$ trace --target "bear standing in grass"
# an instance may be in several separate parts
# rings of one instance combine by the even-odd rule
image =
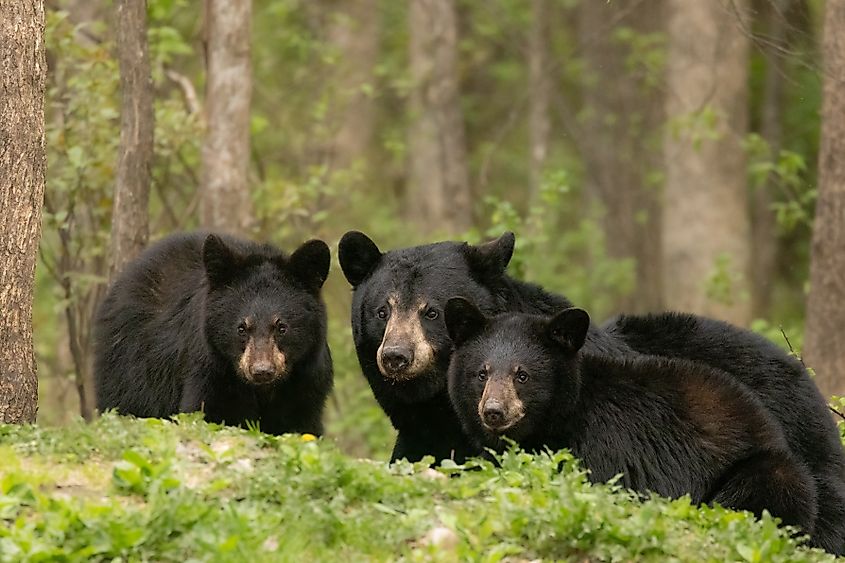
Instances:
[[[204,411],[207,421],[238,425],[254,420],[267,433],[302,432],[322,434],[322,409],[332,386],[332,362],[326,339],[326,311],[319,292],[329,271],[330,253],[325,242],[314,240],[305,243],[289,257],[273,246],[212,234],[193,233],[170,236],[148,249],[127,267],[110,288],[95,323],[95,376],[98,408],[145,417],[164,417],[180,412]]]
[[[445,313],[447,328],[457,347],[449,370],[449,394],[467,435],[479,446],[502,448],[501,437],[508,437],[529,450],[569,448],[590,471],[591,480],[604,482],[621,473],[624,486],[640,492],[654,492],[673,499],[688,493],[694,503],[716,502],[724,506],[760,514],[765,510],[813,535],[817,512],[817,496],[814,480],[805,466],[790,451],[780,427],[753,394],[729,375],[700,363],[644,355],[629,360],[591,354],[582,350],[591,321],[582,309],[567,309],[550,318],[515,313],[489,318],[463,298],[449,300]]]

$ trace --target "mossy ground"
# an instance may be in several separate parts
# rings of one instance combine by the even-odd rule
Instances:
[[[271,437],[259,432],[206,424],[196,415],[182,415],[171,421],[130,419],[108,414],[91,425],[80,423],[62,428],[0,426],[0,561],[302,561],[425,560],[452,561],[598,560],[699,561],[832,561],[829,555],[803,547],[770,517],[758,521],[748,514],[691,505],[687,499],[639,501],[617,487],[590,485],[574,460],[566,452],[537,456],[514,451],[504,455],[498,468],[485,461],[431,471],[425,464],[388,464],[344,456],[331,442],[298,435]]]

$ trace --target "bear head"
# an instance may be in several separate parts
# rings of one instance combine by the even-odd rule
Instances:
[[[326,323],[325,309],[320,296],[320,290],[328,274],[330,262],[330,251],[325,242],[316,239],[306,242],[288,257],[272,247],[266,246],[259,251],[244,253],[218,235],[210,234],[203,243],[202,256],[207,282],[207,293],[205,301],[205,334],[209,347],[217,357],[230,364],[240,379],[251,385],[268,385],[283,381],[287,378],[298,361],[307,356],[325,339]]]
[[[445,323],[455,348],[449,369],[448,385],[450,400],[466,434],[480,447],[501,447],[501,436],[521,443],[547,430],[552,416],[565,416],[575,407],[580,391],[579,351],[584,343],[590,323],[589,315],[581,309],[569,308],[551,317],[509,313],[489,318],[468,300],[459,297],[448,300],[445,311]]]
[[[360,364],[379,398],[379,389],[389,389],[392,395],[408,402],[425,400],[445,389],[451,344],[443,318],[445,304],[452,296],[463,295],[469,297],[484,311],[493,312],[497,309],[497,299],[485,285],[485,281],[502,277],[513,253],[514,234],[506,233],[496,240],[479,245],[455,242],[443,242],[391,251],[383,253],[368,236],[352,230],[343,236],[339,245],[339,259],[343,272],[353,288],[352,319],[353,333]]]

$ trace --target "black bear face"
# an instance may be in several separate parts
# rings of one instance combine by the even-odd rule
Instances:
[[[328,273],[330,258],[328,246],[322,241],[307,241],[288,258],[278,253],[242,255],[216,235],[208,235],[203,248],[203,258],[208,280],[206,331],[209,343],[216,353],[230,363],[239,377],[248,384],[265,385],[283,381],[298,361],[312,350],[318,340],[313,335],[325,333],[325,314],[319,293]]]
[[[551,319],[525,314],[506,314],[495,317],[487,317],[467,300],[456,298],[447,303],[445,318],[450,335],[456,347],[449,370],[449,392],[452,403],[466,433],[481,446],[497,447],[502,436],[521,442],[544,431],[552,407],[566,410],[575,404],[580,386],[577,364],[577,353],[583,344],[589,327],[589,316],[581,309],[567,309]]]
[[[486,311],[495,310],[494,297],[477,280],[502,275],[513,251],[513,235],[508,233],[496,241],[478,246],[471,246],[464,243],[444,242],[382,253],[366,235],[353,231],[344,235],[339,246],[340,265],[354,290],[353,303],[353,333],[362,367],[369,378],[378,377],[391,384],[392,390],[410,400],[423,400],[444,389],[451,345],[443,318],[444,308],[449,298],[460,295],[467,296]]]

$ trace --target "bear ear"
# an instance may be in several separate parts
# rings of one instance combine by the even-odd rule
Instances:
[[[322,287],[327,278],[330,267],[330,251],[328,246],[323,240],[313,239],[302,244],[290,257],[285,270],[292,276],[303,282],[307,289],[315,291]]]
[[[515,243],[515,236],[513,232],[505,232],[498,238],[492,241],[473,246],[474,245],[467,245],[467,258],[472,268],[477,271],[481,272],[487,276],[499,276],[503,274],[509,263],[513,254]]]
[[[449,335],[455,345],[459,346],[478,334],[484,329],[487,324],[487,320],[481,311],[469,301],[461,297],[455,297],[448,300],[444,311],[446,327]]]
[[[206,238],[203,245],[202,252],[203,262],[210,285],[213,288],[221,287],[230,281],[237,273],[241,265],[241,258],[218,236],[214,234],[209,234]]]
[[[373,241],[363,233],[356,231],[348,231],[341,239],[339,243],[339,262],[346,278],[353,288],[361,284],[364,280],[374,269],[382,257],[382,253]]]
[[[590,324],[590,318],[585,310],[578,308],[568,308],[559,313],[549,321],[546,329],[548,337],[553,341],[564,348],[567,353],[574,354],[582,347],[585,341]]]

